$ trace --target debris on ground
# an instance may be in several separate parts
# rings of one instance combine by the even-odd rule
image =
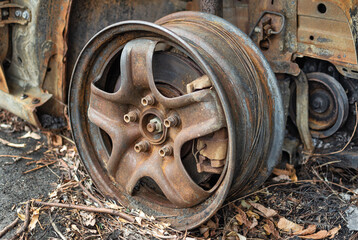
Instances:
[[[26,164],[32,167],[22,176],[28,176],[43,168],[56,169],[57,182],[51,186],[52,190],[49,195],[39,199],[30,199],[14,209],[8,209],[18,215],[7,227],[0,231],[0,236],[15,237],[22,239],[188,239],[307,239],[358,239],[358,211],[357,204],[358,174],[356,170],[339,168],[331,164],[323,164],[319,157],[313,158],[306,164],[300,167],[287,164],[283,167],[275,169],[271,178],[260,189],[240,198],[228,202],[207,222],[198,228],[189,232],[180,232],[173,229],[167,224],[137,209],[127,209],[116,202],[106,198],[98,191],[81,165],[77,150],[68,131],[38,133],[35,129],[26,128],[20,124],[2,120],[1,116],[9,117],[8,113],[0,112],[0,124],[1,131],[17,131],[22,132],[20,140],[29,138],[35,139],[42,136],[47,137],[47,145],[39,143],[31,149],[37,152],[40,148],[46,149],[41,160],[33,160],[26,155],[32,151],[13,157],[14,162],[22,158],[27,160]]]

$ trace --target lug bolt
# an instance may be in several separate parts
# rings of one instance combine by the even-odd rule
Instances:
[[[124,115],[124,121],[127,123],[133,122],[137,121],[138,117],[138,113],[135,111],[132,111],[128,112],[128,113]]]
[[[155,97],[154,99],[153,95],[150,94],[141,99],[141,102],[143,106],[153,105],[155,102]]]
[[[29,12],[26,10],[22,13],[22,18],[26,20],[29,20],[30,16]]]
[[[170,127],[174,127],[178,126],[180,121],[178,116],[176,115],[172,115],[170,116],[166,119],[164,121],[164,126],[168,128]]]
[[[159,118],[155,118],[151,119],[149,123],[147,125],[147,131],[151,133],[156,132],[162,132],[163,128],[162,130],[162,124]]]
[[[140,142],[136,144],[135,143],[134,150],[138,153],[142,152],[146,152],[148,151],[150,146],[148,142],[146,141],[142,141]]]
[[[173,154],[173,148],[171,146],[167,145],[163,147],[159,150],[159,154],[161,157],[170,156]]]
[[[22,15],[22,11],[20,10],[16,10],[15,12],[15,16],[18,17],[20,17]]]

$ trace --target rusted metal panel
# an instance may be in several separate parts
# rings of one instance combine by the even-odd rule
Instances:
[[[223,17],[223,0],[200,0],[200,10],[203,12],[209,13],[215,15],[222,17]]]
[[[39,127],[41,126],[38,120],[33,120],[37,117],[33,107],[38,107],[42,106],[44,111],[48,114],[59,116],[63,116],[66,97],[65,65],[66,43],[64,34],[68,21],[68,16],[71,2],[70,0],[34,1],[25,1],[19,0],[12,3],[23,7],[24,11],[20,9],[18,15],[24,15],[25,11],[33,13],[29,17],[30,20],[26,26],[16,25],[12,25],[11,48],[9,63],[11,65],[5,69],[5,74],[10,91],[11,96],[6,97],[13,103],[2,106],[2,107],[21,116],[26,120]],[[28,95],[40,100],[37,104],[29,103],[29,107],[24,105],[28,101],[19,101],[18,95]],[[43,105],[50,100],[48,96],[52,96],[53,101],[49,106]],[[21,107],[12,105],[19,103]],[[22,112],[18,111],[19,107]]]
[[[297,50],[297,1],[285,0],[277,0],[273,1],[269,0],[255,0],[253,1],[249,1],[249,26],[250,30],[253,34],[251,36],[259,47],[260,47],[263,53],[268,60],[275,73],[286,73],[294,75],[299,75],[299,70],[298,65],[292,62],[292,56]],[[265,37],[263,25],[265,21],[270,23],[265,26],[269,28],[273,31],[279,31],[284,24],[284,27],[283,31],[275,35]],[[284,17],[279,16],[280,14]],[[276,14],[269,13],[271,12]]]
[[[298,32],[298,53],[307,56],[329,61],[336,65],[357,64],[356,47],[348,20],[342,9],[332,2],[314,2],[306,0],[298,2],[298,19],[299,23]]]

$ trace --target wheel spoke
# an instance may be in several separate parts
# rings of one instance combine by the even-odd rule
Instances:
[[[192,206],[200,202],[210,194],[204,190],[195,183],[192,180],[181,163],[172,157],[170,157],[163,159],[157,152],[153,152],[152,155],[147,158],[136,157],[135,154],[128,153],[125,158],[123,158],[119,165],[120,172],[117,175],[117,180],[124,188],[128,194],[132,194],[134,188],[139,180],[143,177],[149,177],[154,180],[167,198],[171,202],[178,207],[183,207]]]
[[[97,126],[102,129],[113,138],[115,137],[115,130],[123,121],[123,112],[121,108],[115,102],[112,94],[102,91],[93,84],[92,83],[91,88],[90,102],[88,110],[88,116],[91,122]]]
[[[140,131],[138,127],[136,126],[126,126],[128,127],[118,129],[115,135],[112,139],[113,144],[112,151],[111,155],[108,162],[107,163],[107,168],[109,172],[110,172],[112,176],[115,176],[117,172],[120,168],[119,166],[126,153],[130,148],[133,144],[135,140],[137,140],[140,136]]]
[[[144,89],[149,89],[149,81],[154,83],[152,67],[152,61],[153,55],[157,42],[152,40],[144,39],[137,39],[139,40],[134,40],[127,43],[123,50],[121,57],[120,64],[121,74],[118,80],[117,85],[118,90],[115,94],[117,99],[120,103],[132,103],[138,100],[139,93]]]

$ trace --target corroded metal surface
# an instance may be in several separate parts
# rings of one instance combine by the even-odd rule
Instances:
[[[200,0],[200,11],[208,13],[222,17],[223,17],[223,0]]]
[[[70,114],[74,136],[84,164],[96,183],[105,194],[115,198],[128,206],[142,209],[153,216],[163,216],[177,228],[182,229],[195,227],[210,217],[221,205],[229,192],[232,197],[240,195],[252,190],[264,181],[276,163],[280,154],[283,138],[283,112],[281,99],[276,80],[267,63],[247,36],[220,18],[206,14],[190,12],[182,12],[165,17],[157,22],[164,27],[145,22],[131,21],[115,24],[97,34],[83,50],[73,74],[70,98]],[[212,159],[212,169],[196,169],[203,157]],[[170,59],[172,55],[185,61],[181,67],[179,61],[159,60],[160,56]],[[120,65],[120,71],[113,77],[111,64]],[[214,134],[212,139],[206,137],[222,128],[227,135]],[[225,145],[215,151],[210,140]],[[204,142],[210,150],[198,149],[199,145],[194,142]],[[186,77],[174,74],[176,72],[192,72]],[[200,184],[210,178],[209,187]],[[207,84],[205,78],[209,78],[212,84]],[[164,73],[166,69],[170,69],[171,74]],[[221,171],[213,171],[216,166]],[[238,59],[229,62],[225,59]],[[183,70],[176,71],[176,67]]]
[[[296,98],[293,100],[296,100],[296,122],[299,133],[302,141],[307,152],[312,153],[314,149],[314,144],[313,146],[312,138],[309,127],[309,99],[308,101],[309,86],[306,74],[302,70],[299,75],[295,78],[296,88]]]

